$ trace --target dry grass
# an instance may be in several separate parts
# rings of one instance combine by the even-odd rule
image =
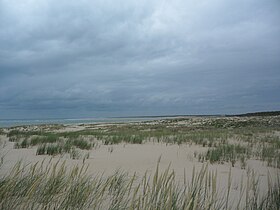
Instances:
[[[92,177],[87,175],[86,170],[86,164],[80,167],[76,166],[71,169],[67,169],[64,163],[57,162],[55,165],[47,164],[37,164],[30,166],[27,171],[19,161],[8,175],[0,178],[0,208],[3,209],[152,209],[185,209],[189,210],[200,209],[267,209],[271,210],[280,208],[280,187],[279,178],[277,184],[272,186],[272,181],[268,178],[268,192],[261,198],[258,189],[258,179],[253,172],[248,177],[247,182],[240,189],[239,199],[238,203],[230,199],[231,186],[231,172],[229,175],[227,189],[219,189],[217,186],[217,173],[208,170],[207,164],[198,171],[193,167],[192,180],[185,180],[183,185],[179,185],[175,180],[175,172],[168,168],[160,174],[159,165],[158,163],[155,173],[151,176],[146,173],[143,177],[131,176],[124,172],[117,171],[112,175],[108,177]]]

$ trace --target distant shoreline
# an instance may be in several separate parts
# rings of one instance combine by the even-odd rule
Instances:
[[[27,119],[29,118],[22,118],[4,119],[0,119],[0,121],[2,120],[9,121],[7,120],[14,121],[12,120],[16,121],[16,120],[20,121],[24,121],[29,120],[27,121],[46,120],[83,120],[102,119],[111,119],[120,118],[118,119],[125,118],[153,118],[172,117],[216,117],[235,116],[275,116],[280,115],[280,111],[263,111],[261,112],[252,112],[236,114],[186,114],[166,115],[141,115],[123,116],[119,116],[111,117],[113,116],[105,117],[100,117],[80,118],[44,118],[40,119],[34,118]]]
[[[165,118],[163,117],[153,117],[147,118],[149,117],[143,118],[128,118],[130,117],[124,118],[114,118],[110,117],[112,118],[89,118],[81,119],[83,118],[77,119],[34,119],[28,120],[16,119],[4,120],[0,120],[0,128],[8,128],[20,126],[42,125],[58,124],[63,125],[91,124],[110,123],[120,123],[137,122],[160,119]]]
[[[0,128],[4,128],[18,126],[38,125],[47,124],[62,124],[66,125],[71,124],[86,124],[109,123],[116,123],[135,122],[139,122],[149,120],[154,120],[168,118],[178,118],[183,117],[181,118],[190,117],[251,117],[272,116],[276,116],[280,115],[280,111],[267,111],[265,112],[258,112],[239,114],[228,115],[228,114],[205,115],[155,115],[147,116],[149,115],[139,116],[128,116],[120,117],[86,118],[58,118],[36,119],[0,119]]]

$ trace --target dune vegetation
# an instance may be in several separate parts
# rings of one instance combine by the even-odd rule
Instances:
[[[86,174],[86,164],[80,167],[76,166],[69,170],[66,168],[64,163],[57,163],[53,165],[49,164],[47,166],[36,164],[32,166],[26,171],[21,163],[16,164],[10,173],[6,176],[0,178],[0,208],[3,209],[185,209],[189,210],[194,209],[268,209],[279,209],[280,203],[280,189],[279,176],[277,183],[273,185],[268,179],[268,191],[260,198],[258,186],[258,181],[253,172],[244,183],[246,183],[240,189],[240,197],[236,200],[230,200],[231,180],[231,174],[229,174],[228,180],[228,184],[224,190],[220,190],[217,186],[217,174],[208,171],[206,164],[201,170],[197,171],[193,168],[193,174],[190,180],[185,179],[184,184],[180,184],[175,181],[175,172],[167,168],[164,172],[160,173],[158,169],[159,163],[154,174],[150,176],[146,173],[144,177],[130,176],[124,172],[118,171],[108,177],[99,176],[93,177]]]
[[[87,173],[87,164],[67,166],[64,161],[39,162],[27,166],[22,162],[18,162],[6,173],[2,173],[0,177],[0,209],[155,209],[249,209],[264,209],[271,210],[280,208],[280,174],[267,174],[267,190],[260,189],[259,177],[251,170],[246,170],[246,178],[241,178],[238,188],[232,184],[232,173],[228,172],[228,180],[226,186],[217,185],[217,171],[208,170],[209,164],[227,164],[231,167],[240,167],[245,170],[248,161],[253,159],[264,162],[267,167],[278,169],[280,165],[280,116],[274,116],[261,117],[219,117],[177,118],[142,122],[87,125],[79,125],[79,130],[66,131],[65,126],[53,125],[23,126],[1,129],[1,136],[12,142],[15,150],[35,148],[37,156],[48,155],[55,157],[65,154],[70,154],[70,159],[89,158],[80,153],[93,150],[101,145],[130,144],[144,144],[148,142],[161,143],[167,145],[180,145],[198,146],[204,149],[193,154],[195,160],[204,166],[200,168],[186,169],[192,171],[192,177],[184,176],[184,182],[178,182],[176,178],[176,172],[169,167],[164,170],[160,170],[160,159],[153,173],[147,172],[143,175],[132,175],[125,171],[118,170],[109,176],[101,175],[94,175]],[[0,171],[5,156],[1,154]],[[236,192],[238,196],[231,196],[232,192]],[[5,147],[5,143],[3,142],[1,147]]]
[[[155,121],[150,122],[113,124],[97,127],[95,125],[89,126],[82,130],[77,131],[57,132],[55,130],[49,131],[49,126],[40,126],[35,130],[26,129],[24,130],[20,127],[10,128],[7,134],[9,141],[15,142],[14,148],[22,148],[37,147],[37,155],[56,155],[66,153],[72,154],[79,150],[89,150],[93,148],[98,144],[110,145],[122,143],[139,144],[147,142],[160,142],[168,144],[194,144],[209,148],[206,153],[195,154],[195,158],[202,162],[219,163],[230,162],[233,167],[238,160],[242,165],[246,165],[246,160],[252,158],[256,158],[266,162],[268,166],[276,167],[280,168],[280,117],[276,116],[271,117],[238,117],[216,118],[179,118]],[[75,158],[77,156],[71,155]]]

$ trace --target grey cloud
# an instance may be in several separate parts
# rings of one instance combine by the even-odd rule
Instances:
[[[100,1],[60,1],[46,0],[34,1],[2,0],[0,4],[0,74],[0,117],[23,117],[60,116],[65,117],[94,115],[115,115],[159,114],[226,113],[272,109],[279,109],[280,100],[276,96],[280,89],[280,60],[280,29],[279,25],[280,13],[280,2],[275,0],[265,2],[260,0],[239,1],[225,1],[219,0],[198,2],[194,0],[156,1]]]

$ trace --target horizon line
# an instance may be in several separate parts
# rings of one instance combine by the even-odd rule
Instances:
[[[21,121],[28,120],[54,120],[85,120],[102,119],[106,119],[113,118],[111,119],[120,118],[153,118],[172,117],[191,117],[216,116],[240,116],[259,115],[264,115],[268,114],[275,115],[280,115],[280,110],[275,110],[277,111],[265,111],[251,112],[232,114],[177,114],[157,115],[138,115],[118,116],[98,117],[89,117],[81,118],[83,117],[77,118],[73,117],[67,118],[68,117],[46,118],[21,118],[1,119],[0,117],[0,121],[9,120],[23,120]]]

